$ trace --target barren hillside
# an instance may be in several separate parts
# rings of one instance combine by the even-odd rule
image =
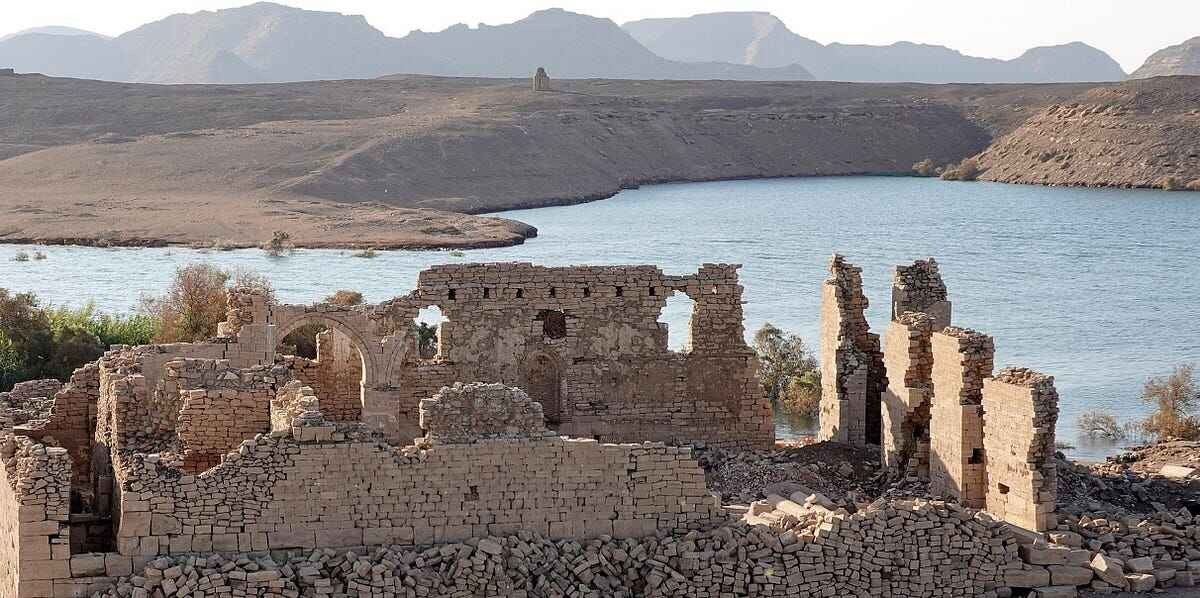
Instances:
[[[1149,187],[1184,186],[1193,180],[1200,189],[1200,77],[1159,77],[1095,89],[1074,100],[1047,107],[1009,135],[1000,139],[979,156],[980,165],[987,169],[982,178],[1001,182],[1088,186]]]
[[[22,76],[0,77],[0,189],[1,239],[108,240],[113,242],[256,243],[283,229],[308,245],[464,246],[518,242],[532,232],[509,221],[461,215],[608,197],[623,187],[651,182],[763,177],[905,172],[918,160],[956,161],[985,149],[994,137],[1012,131],[1029,115],[1078,95],[1087,85],[943,85],[788,82],[774,83],[598,80],[554,82],[555,92],[532,93],[527,81],[406,76],[387,79],[264,85],[162,86]]]

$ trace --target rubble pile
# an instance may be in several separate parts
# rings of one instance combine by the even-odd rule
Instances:
[[[819,443],[781,448],[771,451],[742,451],[712,448],[697,451],[697,458],[706,473],[708,487],[719,494],[725,504],[745,504],[764,498],[769,487],[780,482],[795,482],[840,502],[856,495],[879,496],[882,477],[879,473],[878,448],[857,446],[833,442]]]
[[[994,596],[1006,563],[1016,556],[1016,545],[992,519],[946,503],[914,501],[883,505],[855,514],[815,510],[802,518],[793,517],[775,527],[731,524],[704,531],[621,540],[605,536],[590,540],[553,540],[524,531],[508,537],[491,537],[425,548],[391,546],[359,551],[312,550],[286,553],[163,557],[151,561],[139,575],[120,577],[110,589],[93,595],[97,598],[137,598],[205,595],[234,596],[504,596],[508,597],[753,596]],[[883,563],[898,565],[881,577]],[[964,563],[963,567],[945,567],[948,562]]]

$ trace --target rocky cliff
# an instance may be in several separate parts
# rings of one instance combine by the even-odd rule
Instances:
[[[1159,76],[1182,75],[1200,75],[1200,35],[1177,45],[1170,46],[1152,54],[1145,63],[1130,75],[1131,78],[1145,78]]]
[[[1170,77],[1134,81],[1094,89],[1071,101],[1047,106],[1011,133],[1000,138],[978,156],[979,165],[986,169],[981,179],[1003,182],[1082,186],[1151,187],[1181,189],[1191,186],[1200,191],[1200,77]]]

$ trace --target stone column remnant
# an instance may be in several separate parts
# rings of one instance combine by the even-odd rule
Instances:
[[[1057,469],[1054,461],[1055,429],[1058,413],[1058,398],[1053,377],[1024,368],[1006,368],[984,381],[982,396],[984,415],[984,445],[988,461],[986,509],[1001,519],[1030,530],[1041,532],[1052,528],[1056,523],[1054,515],[1057,493]]]
[[[925,260],[917,260],[910,266],[897,265],[894,270],[892,291],[891,316],[893,321],[906,312],[918,312],[927,314],[933,318],[934,329],[938,330],[951,325],[951,304],[947,298],[947,289],[940,275],[936,260],[932,257]]]
[[[538,68],[533,78],[533,91],[550,91],[550,78],[543,66]]]
[[[932,371],[933,393],[930,424],[930,492],[956,497],[967,507],[984,508],[987,479],[984,443],[982,393],[984,379],[992,375],[994,347],[992,337],[969,329],[949,327],[932,334],[933,367]]]
[[[931,340],[934,327],[934,318],[924,313],[905,312],[890,324],[884,339],[884,360],[888,374],[888,384],[882,395],[882,447],[883,463],[886,467],[913,471],[923,478],[928,476],[928,447],[933,358]]]
[[[862,290],[861,269],[845,262],[843,257],[835,254],[830,261],[830,276],[822,286],[821,332],[821,356],[822,389],[819,439],[856,444],[879,444],[881,423],[880,406],[885,374],[879,336],[870,332],[864,312],[869,303]]]

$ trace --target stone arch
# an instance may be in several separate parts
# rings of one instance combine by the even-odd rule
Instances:
[[[314,324],[325,326],[326,330],[334,331],[349,339],[350,346],[358,353],[361,369],[358,391],[358,411],[359,415],[365,406],[367,389],[379,386],[382,373],[379,367],[377,349],[367,342],[360,331],[353,326],[329,313],[307,313],[277,324],[273,340],[272,351],[292,332],[302,327]]]
[[[523,387],[530,397],[541,404],[547,427],[557,427],[564,419],[562,394],[563,367],[559,359],[547,352],[537,352],[527,357],[522,366]]]

